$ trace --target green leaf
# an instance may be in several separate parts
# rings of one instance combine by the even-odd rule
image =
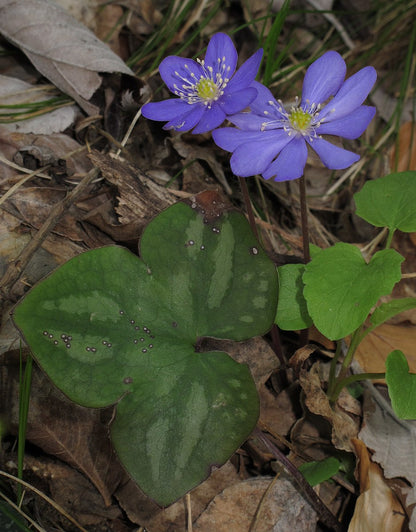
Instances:
[[[395,283],[401,279],[401,270],[400,265],[404,258],[392,249],[383,250],[376,253],[367,265],[358,248],[350,244],[338,243],[332,247],[323,250],[319,253],[306,265],[303,280],[305,284],[304,293],[310,315],[316,327],[329,339],[336,340],[343,338],[357,329],[366,319],[371,309],[382,295],[390,293]]]
[[[389,319],[399,314],[404,311],[416,308],[416,297],[409,297],[407,298],[395,299],[381,304],[375,309],[370,318],[371,325],[365,330],[362,337],[363,337]]]
[[[407,171],[405,172],[393,173],[381,178],[371,181],[366,182],[361,191],[355,194],[354,197],[356,204],[356,214],[375,226],[380,227],[387,227],[391,230],[398,229],[405,232],[411,232],[416,231],[416,171]]]
[[[299,466],[299,469],[308,482],[312,487],[317,485],[329,479],[333,476],[338,473],[341,465],[340,461],[334,457],[329,457],[319,461],[305,462]]]
[[[287,264],[278,268],[279,288],[279,297],[275,322],[282,330],[288,330],[288,331],[305,329],[312,325],[312,321],[308,313],[306,302],[303,295],[304,284],[302,278],[305,268],[305,264]]]
[[[386,380],[393,409],[398,417],[404,419],[416,419],[416,374],[409,373],[409,365],[403,352],[399,350],[395,350],[389,354],[386,360]]]
[[[126,249],[114,246],[93,250],[75,257],[31,290],[15,310],[14,321],[23,333],[37,360],[58,387],[70,398],[80,404],[92,407],[116,406],[115,420],[111,426],[111,436],[120,460],[145,493],[162,505],[168,505],[206,478],[211,465],[224,463],[249,435],[257,421],[259,405],[255,386],[247,366],[238,364],[223,352],[198,352],[199,338],[205,336],[241,340],[267,332],[272,325],[276,311],[277,291],[277,270],[256,241],[244,216],[236,212],[228,212],[211,223],[196,210],[183,203],[178,203],[160,214],[146,228],[141,241],[141,260]]]

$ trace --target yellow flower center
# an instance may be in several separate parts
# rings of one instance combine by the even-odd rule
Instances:
[[[210,79],[205,78],[201,78],[199,82],[196,85],[196,90],[197,94],[201,99],[206,101],[210,101],[214,100],[217,96],[218,92],[218,88],[216,84]]]
[[[290,123],[294,129],[302,133],[306,133],[310,124],[312,120],[312,115],[306,112],[300,108],[296,108],[291,111],[289,118]]]

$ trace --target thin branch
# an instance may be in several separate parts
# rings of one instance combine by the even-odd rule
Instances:
[[[274,445],[260,429],[256,428],[254,431],[254,436],[258,438],[269,450],[282,465],[295,481],[300,489],[301,492],[315,510],[318,515],[321,522],[333,532],[343,532],[342,525],[330,511],[310,485],[306,480],[302,474],[296,467],[278,447]]]

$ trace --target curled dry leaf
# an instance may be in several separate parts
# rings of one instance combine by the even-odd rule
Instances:
[[[8,40],[23,51],[36,68],[62,91],[70,96],[89,114],[96,114],[97,108],[88,101],[101,84],[101,79],[97,72],[121,72],[130,75],[134,74],[115,53],[89,30],[58,5],[48,0],[4,0],[0,7],[0,33]]]
[[[372,459],[383,468],[384,476],[388,479],[403,478],[409,483],[409,488],[402,490],[406,501],[406,511],[409,517],[409,530],[416,532],[416,514],[414,507],[416,500],[416,421],[398,419],[387,401],[372,386],[373,394],[366,392],[364,396],[364,414],[363,427],[359,434],[359,439],[370,449],[374,451]]]
[[[322,388],[318,372],[319,363],[314,364],[309,372],[302,370],[299,377],[299,381],[305,394],[305,404],[312,413],[322,416],[332,425],[332,442],[337,449],[348,451],[352,452],[351,438],[356,437],[358,432],[358,421],[356,422],[348,414],[341,410],[337,404],[332,408],[326,394]]]
[[[353,439],[354,448],[359,459],[359,470],[360,490],[361,494],[357,500],[353,516],[347,532],[372,532],[376,530],[380,532],[402,532],[405,518],[403,509],[399,501],[385,481],[380,467],[371,461],[369,453],[363,442],[357,439]]]

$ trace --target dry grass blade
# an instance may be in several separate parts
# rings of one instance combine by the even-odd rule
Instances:
[[[0,475],[19,484],[35,493],[47,502],[74,525],[82,532],[89,532],[84,528],[58,504],[42,492],[35,487],[28,483],[4,471],[0,470]],[[42,527],[40,527],[30,520],[31,523],[41,532],[46,532]],[[27,518],[26,514],[24,518]]]

